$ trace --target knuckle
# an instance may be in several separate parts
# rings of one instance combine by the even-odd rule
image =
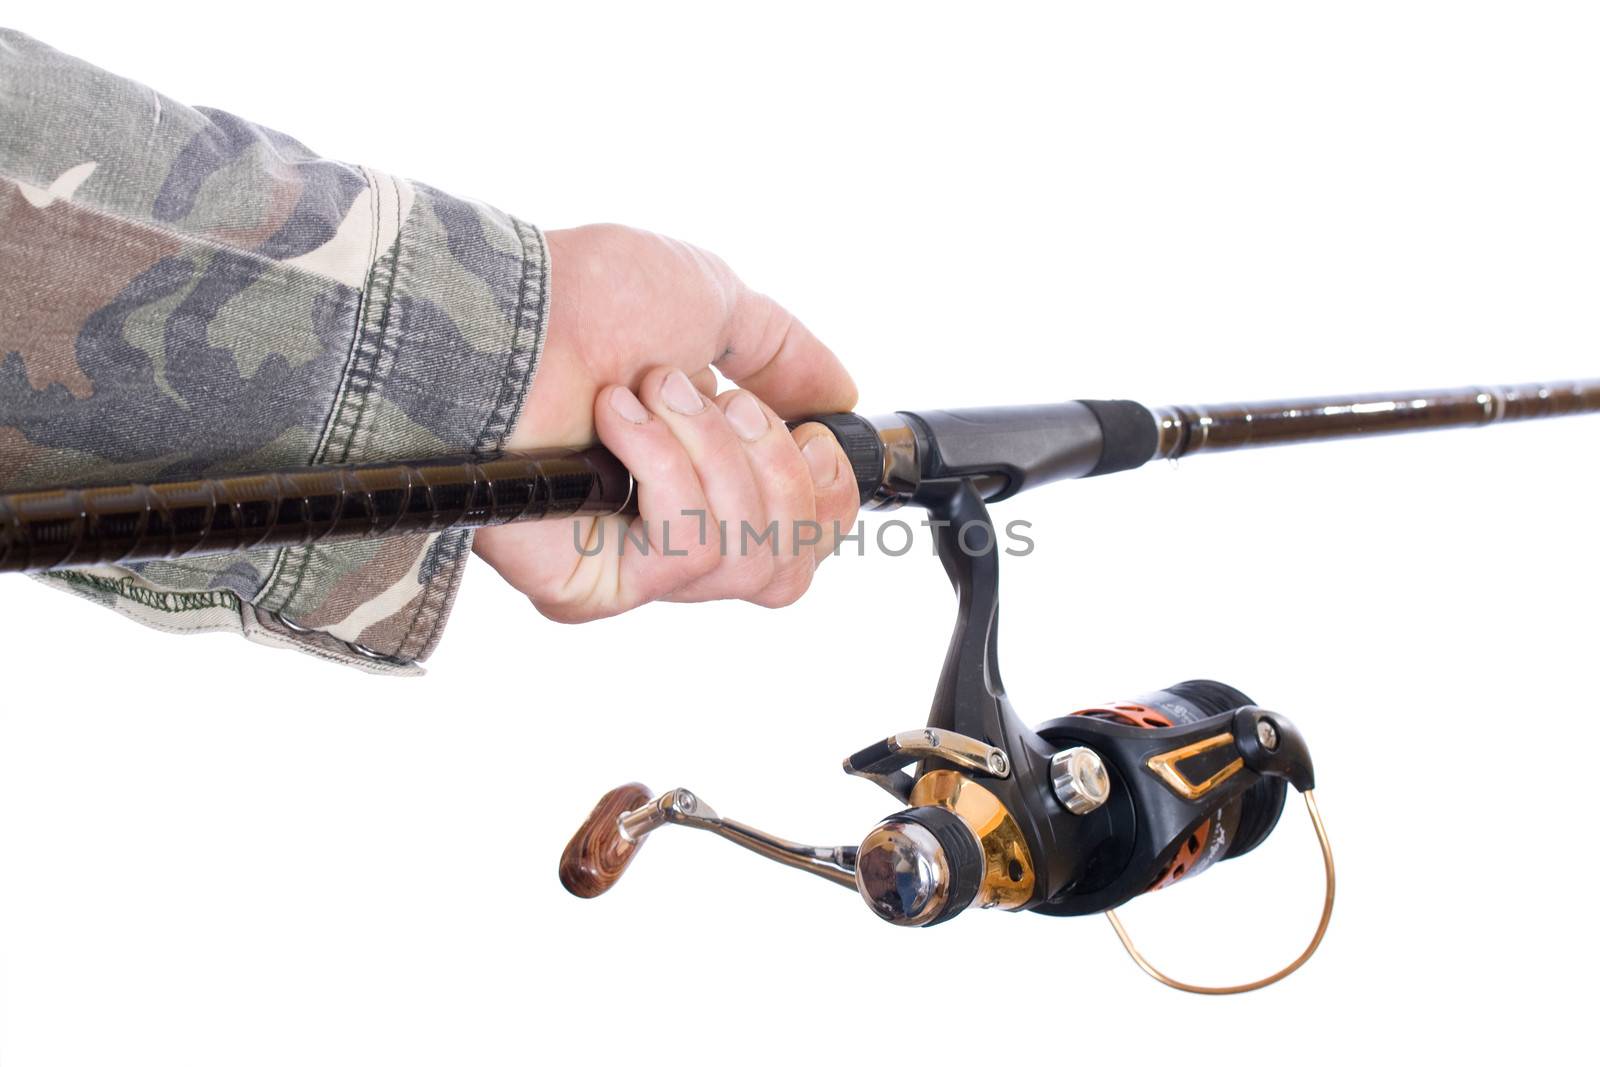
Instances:
[[[641,480],[649,480],[659,483],[675,483],[682,479],[684,474],[684,467],[680,456],[667,449],[661,449],[646,457],[640,465],[644,469],[633,472]]]
[[[720,553],[715,543],[709,539],[703,542],[693,541],[685,548],[686,555],[680,558],[680,564],[684,572],[692,579],[697,579],[710,574],[718,568],[720,561]]]
[[[852,525],[860,512],[860,490],[853,477],[849,478],[840,477],[842,484],[832,489],[827,498],[819,503],[819,518],[825,516],[842,527]]]
[[[729,581],[742,595],[756,592],[772,583],[776,566],[771,556],[764,553],[757,552],[740,555],[729,563]]]
[[[818,513],[819,498],[809,473],[802,463],[798,471],[792,468],[776,473],[774,480],[776,493],[781,494],[778,498],[788,503],[792,519],[809,519]]]
[[[601,613],[594,593],[596,584],[603,575],[603,569],[578,567],[567,573],[548,571],[538,574],[520,586],[534,608],[545,617],[560,623],[578,623],[600,617]]]
[[[816,498],[817,493],[805,461],[797,448],[776,450],[759,465],[764,491],[773,501],[782,502],[787,508],[797,505],[806,505],[794,509],[801,513],[795,517],[805,517],[812,510],[810,505]]]
[[[703,465],[707,467],[735,471],[747,468],[743,444],[732,432],[730,427],[728,433],[716,441],[705,454]]]
[[[781,305],[769,298],[764,297],[767,315],[763,331],[763,349],[775,356],[788,344],[795,325],[794,316]]]
[[[808,590],[811,584],[813,575],[813,567],[804,561],[800,561],[802,565],[786,568],[759,594],[756,602],[765,607],[776,608],[786,607],[798,601]]]
[[[599,617],[591,608],[579,601],[555,597],[548,597],[537,594],[528,595],[528,600],[535,610],[545,619],[562,625],[577,625]]]

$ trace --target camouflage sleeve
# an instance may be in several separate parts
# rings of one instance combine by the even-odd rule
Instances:
[[[375,171],[320,158],[293,139],[218,111],[187,107],[10,31],[0,30],[0,486],[18,489],[493,449],[504,442],[532,379],[543,340],[548,272],[541,232],[497,210]],[[40,579],[172,633],[224,630],[385,673],[414,673],[438,640],[464,566],[470,533],[390,538],[347,547],[256,550],[231,556],[49,574]]]

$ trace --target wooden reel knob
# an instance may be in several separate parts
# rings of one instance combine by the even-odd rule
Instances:
[[[560,860],[559,875],[562,884],[570,893],[583,898],[597,897],[611,888],[624,873],[643,841],[643,836],[633,840],[623,837],[619,827],[619,818],[625,813],[652,800],[651,790],[635,781],[615,788],[603,796],[567,845]]]

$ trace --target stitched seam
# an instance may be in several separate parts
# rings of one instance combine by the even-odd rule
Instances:
[[[427,648],[443,620],[444,615],[440,610],[440,602],[447,602],[463,568],[462,559],[471,539],[466,530],[453,535],[439,535],[441,540],[449,536],[449,541],[439,546],[434,579],[430,580],[417,598],[417,606],[397,647],[396,656],[415,660],[417,651]],[[411,645],[412,637],[424,618],[428,618],[427,635],[416,650]]]
[[[371,170],[361,167],[371,193],[369,256],[369,267],[366,282],[359,291],[345,365],[332,405],[307,465],[316,465],[323,454],[344,402],[347,386],[365,324],[365,318],[378,264],[378,248],[381,192]],[[305,551],[288,546],[277,551],[258,591],[251,599],[251,604],[261,604],[280,581],[289,560],[294,557],[299,564],[294,587],[298,589],[305,564]]]
[[[358,447],[356,439],[369,440],[375,429],[374,423],[366,417],[371,399],[378,390],[378,384],[387,378],[395,360],[396,336],[403,333],[403,324],[396,321],[393,331],[390,326],[392,316],[398,319],[398,311],[395,305],[394,292],[401,274],[405,234],[403,228],[404,220],[399,217],[400,197],[395,191],[396,237],[393,247],[393,265],[389,273],[383,306],[372,357],[361,371],[363,377],[349,421],[350,429],[339,457],[332,462],[349,462],[352,452],[365,450]]]
[[[472,544],[472,531],[462,531],[460,545],[456,552],[447,579],[435,583],[441,591],[433,607],[434,615],[426,637],[417,649],[413,659],[419,659],[430,653],[439,639],[441,630],[457,595],[466,570],[466,556]]]
[[[548,266],[540,235],[534,230],[530,241],[529,229],[513,218],[513,224],[523,245],[522,266],[519,282],[511,347],[496,401],[485,420],[474,446],[475,451],[485,451],[499,446],[508,435],[526,393],[526,385],[537,361],[542,339],[543,307]],[[531,267],[537,260],[540,276],[536,299],[530,301],[528,295]],[[524,353],[524,338],[531,332],[534,336],[533,342]]]
[[[371,236],[369,242],[369,272],[361,293],[362,300],[356,319],[356,327],[352,334],[346,362],[346,373],[341,378],[338,391],[310,461],[314,465],[321,462],[330,447],[333,436],[338,426],[351,382],[351,375],[360,354],[360,341],[366,325],[366,315],[371,296],[378,282],[377,275],[379,268],[379,248],[378,243],[381,226],[382,197],[380,184],[370,171],[363,168],[363,173],[367,175],[372,195],[372,206],[370,216]]]
[[[314,463],[347,463],[352,444],[380,376],[376,370],[385,348],[390,346],[389,327],[395,287],[401,268],[400,260],[404,234],[403,227],[397,227],[395,242],[389,251],[374,261],[370,285],[375,293],[382,286],[381,311],[375,329],[368,330],[364,322],[355,347],[355,357],[346,377],[345,400],[336,410],[324,453],[314,459]],[[316,548],[294,548],[294,572],[288,589],[277,601],[285,607],[291,606],[303,587],[316,554]],[[395,209],[398,223],[399,199],[396,195]],[[368,337],[373,336],[373,344],[367,344]]]
[[[542,232],[513,218],[512,223],[522,241],[523,253],[511,347],[502,379],[500,394],[473,448],[480,452],[501,446],[518,416],[541,358],[545,335],[549,258]],[[463,557],[470,547],[472,535],[467,531],[447,562],[452,571],[447,581],[431,583],[400,644],[403,652],[410,653],[409,643],[426,610],[433,615],[416,654],[421,654],[434,646],[448,613],[444,608],[452,603],[465,569]],[[534,299],[529,299],[530,268],[537,262],[538,278]],[[523,346],[531,335],[531,342],[525,351]]]
[[[214,590],[202,592],[166,592],[153,590],[137,584],[134,578],[111,579],[72,571],[44,572],[44,577],[119,596],[145,607],[172,614],[221,608],[239,612],[242,601],[238,595],[228,590]]]

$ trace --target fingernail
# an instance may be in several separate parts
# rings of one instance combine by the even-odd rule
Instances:
[[[725,410],[726,416],[738,435],[746,441],[756,441],[765,434],[769,427],[767,416],[755,399],[748,393],[740,392],[729,402]]]
[[[642,425],[648,421],[648,411],[629,389],[620,386],[611,390],[610,403],[614,410],[623,418],[637,425]]]
[[[704,407],[704,401],[701,395],[682,371],[674,369],[661,384],[661,396],[669,408],[681,414],[690,415],[699,413]]]
[[[810,470],[815,485],[819,488],[825,488],[833,484],[838,474],[838,451],[832,439],[824,434],[814,437],[803,446],[802,452]]]

